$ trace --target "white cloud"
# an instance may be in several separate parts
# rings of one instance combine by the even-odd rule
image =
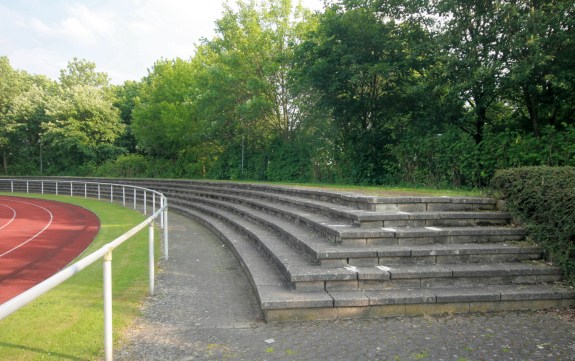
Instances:
[[[28,24],[31,29],[39,35],[45,38],[62,38],[71,40],[77,42],[81,45],[93,45],[105,38],[109,38],[115,34],[117,17],[113,13],[91,9],[83,5],[72,5],[65,8],[66,17],[60,21],[50,24],[36,18],[31,18]]]
[[[170,59],[178,57],[186,59],[192,56],[196,45],[202,37],[209,38],[214,36],[215,21],[221,17],[225,0],[106,0],[83,2],[68,0],[29,0],[25,1],[0,0],[0,55],[8,55],[13,67],[58,78],[60,70],[74,57],[83,58],[96,63],[98,71],[106,71],[116,84],[128,79],[137,80],[146,75],[148,70],[159,58]],[[317,10],[321,8],[322,0],[304,0],[304,6]],[[230,5],[237,0],[229,0]]]
[[[11,64],[14,68],[25,70],[33,73],[46,75],[52,78],[57,79],[59,75],[59,70],[65,68],[67,63],[72,58],[68,58],[60,52],[41,47],[31,47],[18,49],[11,53],[9,57]]]

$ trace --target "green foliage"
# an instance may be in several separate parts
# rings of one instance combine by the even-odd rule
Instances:
[[[109,87],[107,74],[96,71],[95,63],[73,58],[56,82],[12,69],[6,56],[0,58],[0,149],[4,174],[132,175],[137,176],[330,182],[360,184],[402,184],[475,188],[486,186],[496,170],[511,167],[541,165],[558,166],[575,165],[575,10],[571,0],[473,2],[461,0],[337,0],[327,2],[324,11],[313,14],[287,0],[249,0],[226,6],[221,18],[215,23],[216,35],[201,42],[191,59],[158,60],[144,79]]]
[[[190,90],[193,86],[194,70],[189,62],[178,59],[173,61],[162,60],[155,64],[152,71],[143,84],[139,99],[132,113],[133,118],[132,129],[139,146],[147,153],[152,156],[173,159],[193,141],[192,134],[195,128],[195,119],[191,117],[188,99]]]
[[[96,176],[105,177],[132,178],[163,178],[175,177],[172,172],[174,167],[163,160],[158,159],[154,159],[137,154],[125,154],[104,163],[97,168],[94,173]]]
[[[309,149],[299,142],[283,142],[279,140],[272,145],[269,157],[266,176],[267,180],[274,181],[281,181],[310,182],[312,179]]]
[[[551,256],[552,260],[562,267],[571,284],[575,284],[575,167],[523,167],[498,171],[492,179],[491,186],[494,191],[500,194],[507,202],[507,207],[524,222],[532,238],[543,246]]]
[[[390,147],[397,163],[389,166],[388,171],[394,176],[393,183],[399,183],[430,186],[454,187],[469,186],[481,187],[486,186],[497,170],[513,167],[545,165],[550,166],[575,166],[575,126],[567,126],[559,130],[551,126],[542,128],[541,137],[535,137],[532,133],[516,130],[495,131],[488,127],[480,144],[476,144],[472,135],[460,131],[454,127],[449,127],[440,133],[406,133],[397,144]]]

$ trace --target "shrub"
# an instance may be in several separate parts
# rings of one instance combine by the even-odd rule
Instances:
[[[575,167],[523,167],[497,171],[491,182],[492,189],[501,195],[507,202],[508,209],[517,216],[525,226],[533,240],[542,245],[553,261],[564,269],[567,280],[575,285]]]
[[[147,176],[150,165],[148,160],[144,156],[136,154],[121,155],[117,159],[109,161],[100,166],[96,174],[98,176],[131,178],[136,177],[143,177]]]

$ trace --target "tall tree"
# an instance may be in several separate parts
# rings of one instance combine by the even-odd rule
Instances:
[[[130,153],[136,153],[138,152],[136,140],[133,131],[133,112],[142,94],[143,83],[129,80],[120,85],[113,87],[115,98],[114,105],[120,112],[120,118],[125,127],[124,131],[116,141],[117,145],[126,149]]]
[[[538,138],[541,134],[541,129],[547,125],[562,128],[562,123],[575,124],[575,8],[573,1],[555,0],[531,1],[523,0],[506,3],[508,30],[512,35],[510,42],[511,55],[507,65],[508,69],[505,79],[508,99],[516,104],[520,117],[529,121],[527,129]]]
[[[99,88],[105,88],[109,86],[109,76],[105,73],[96,71],[96,64],[84,59],[73,58],[73,60],[69,61],[66,68],[60,70],[60,76],[59,78],[61,86],[65,88],[69,88],[81,84],[81,85]]]
[[[32,86],[14,99],[9,115],[13,122],[18,125],[14,137],[13,147],[14,153],[18,155],[13,159],[21,172],[34,173],[43,173],[43,146],[42,137],[44,132],[43,125],[53,120],[50,113],[56,103],[57,96],[59,92],[59,85],[55,82],[43,76],[31,76]],[[32,160],[39,160],[36,162]]]
[[[445,0],[437,2],[435,10],[437,15],[442,17],[441,25],[441,34],[438,39],[445,59],[445,67],[441,79],[451,87],[452,96],[464,99],[467,105],[472,111],[473,116],[470,124],[462,123],[461,128],[474,137],[476,144],[480,144],[483,139],[485,126],[490,120],[490,110],[501,98],[501,80],[506,68],[506,64],[509,58],[508,38],[510,34],[506,32],[504,19],[505,14],[502,10],[500,1],[480,1],[470,2],[462,0]]]
[[[139,147],[152,156],[167,159],[174,159],[178,157],[189,141],[189,134],[188,127],[192,125],[188,101],[194,78],[193,69],[190,62],[179,59],[171,61],[167,60],[157,61],[143,84],[141,93],[133,113],[134,121],[132,125]]]
[[[73,172],[90,163],[97,164],[114,157],[124,151],[114,146],[115,139],[123,132],[124,126],[120,121],[118,109],[113,106],[114,100],[113,94],[109,86],[107,75],[95,71],[95,64],[75,59],[68,64],[67,69],[61,71],[60,84],[60,90],[54,95],[53,102],[48,113],[51,120],[42,124],[43,133],[42,141],[47,147],[46,158],[51,162],[56,172]]]
[[[18,96],[27,89],[28,85],[27,78],[28,74],[13,69],[7,57],[3,56],[0,59],[0,151],[2,154],[2,167],[5,175],[8,171],[8,160],[13,144],[11,144],[11,138],[18,128],[18,123],[9,115],[14,104],[13,103]]]
[[[205,42],[199,52],[202,56],[197,61],[205,61],[201,75],[205,89],[205,95],[198,101],[204,104],[200,109],[215,109],[210,113],[204,113],[205,119],[212,119],[213,129],[223,141],[221,148],[226,155],[220,158],[220,163],[226,170],[222,174],[229,176],[229,169],[233,169],[234,177],[245,176],[248,166],[252,177],[265,177],[266,157],[266,149],[273,138],[279,138],[284,142],[289,142],[299,122],[297,107],[288,86],[288,78],[293,56],[293,47],[299,40],[297,23],[308,15],[301,7],[294,7],[291,0],[270,0],[258,2],[252,0],[248,2],[237,2],[237,11],[227,6],[221,19],[216,22],[217,36],[213,39]]]
[[[430,35],[416,23],[397,23],[381,17],[376,5],[370,1],[343,1],[330,7],[320,17],[318,27],[300,47],[299,77],[319,92],[320,103],[332,117],[338,132],[337,141],[340,145],[340,152],[336,152],[336,160],[347,175],[347,181],[381,183],[386,176],[389,163],[394,161],[387,150],[404,128],[415,121],[414,114],[421,113],[424,99],[420,82],[427,74],[430,63],[426,55],[430,42]]]

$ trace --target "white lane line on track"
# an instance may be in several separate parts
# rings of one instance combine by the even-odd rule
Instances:
[[[40,208],[44,210],[50,215],[50,219],[49,221],[43,229],[27,240],[23,242],[17,246],[1,254],[0,253],[0,257],[2,257],[8,254],[21,247],[30,242],[36,238],[41,234],[52,224],[53,220],[53,215],[51,211],[46,208],[36,204],[22,201],[17,201],[15,202],[31,205]]]
[[[16,210],[13,208],[9,206],[4,204],[0,204],[0,206],[5,207],[12,211],[12,217],[7,223],[0,227],[0,230],[4,228],[14,221],[14,220],[16,217]]]

